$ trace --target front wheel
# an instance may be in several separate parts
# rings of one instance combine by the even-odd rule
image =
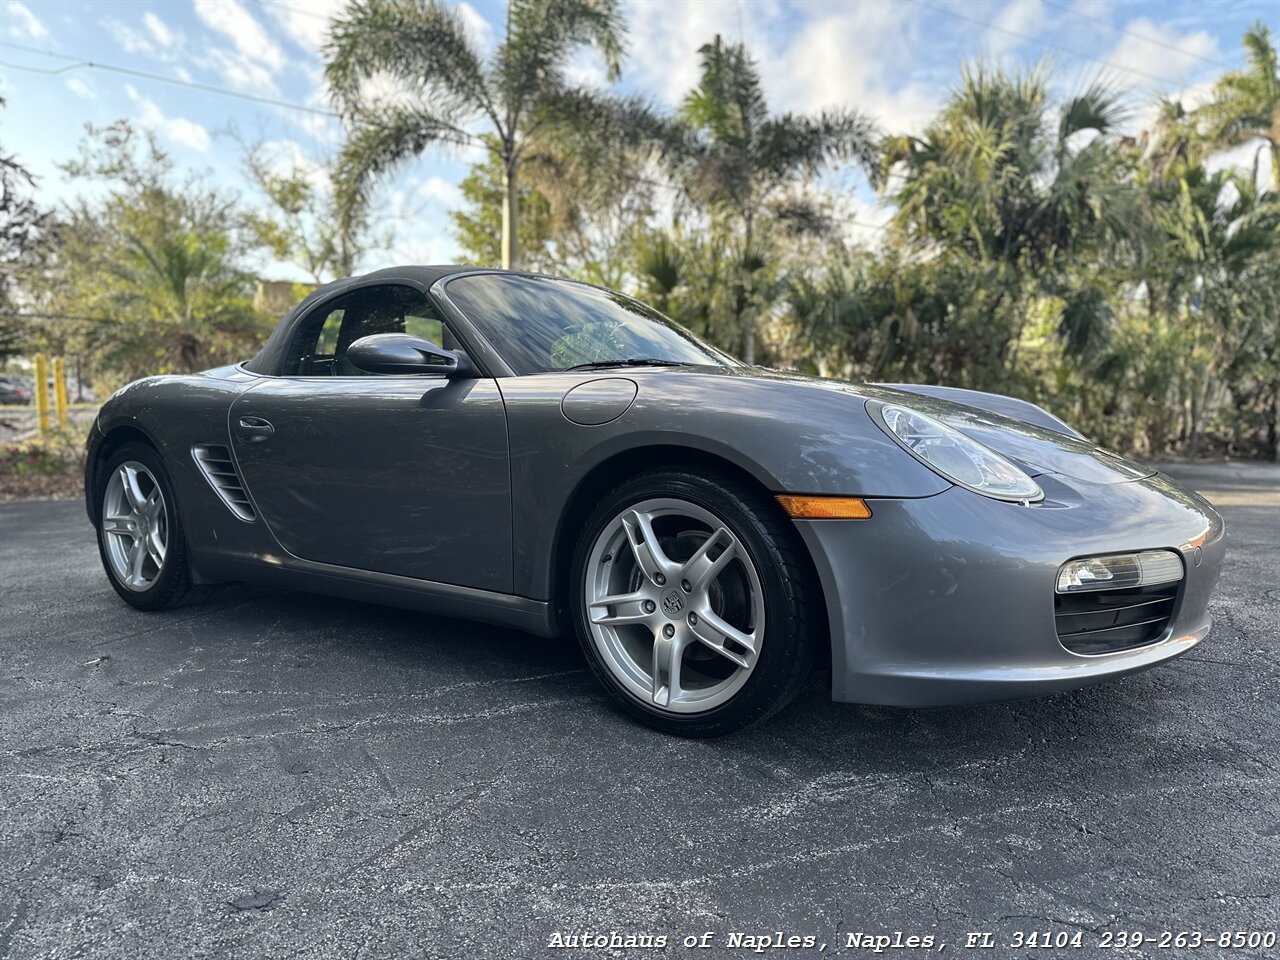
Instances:
[[[124,601],[141,610],[160,610],[178,606],[193,597],[185,538],[179,521],[175,493],[160,456],[152,447],[137,442],[122,447],[105,462],[97,474],[98,538],[101,558],[111,584]]]
[[[816,604],[794,532],[773,501],[731,477],[662,469],[641,475],[618,487],[601,502],[585,526],[573,562],[574,618],[580,642],[594,674],[627,712],[650,725],[674,734],[701,737],[725,734],[759,722],[786,705],[799,691],[813,664],[816,641],[812,620]]]

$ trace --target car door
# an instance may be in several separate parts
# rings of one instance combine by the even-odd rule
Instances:
[[[447,379],[436,375],[373,375],[362,372],[346,359],[347,347],[372,333],[407,332],[451,349],[461,346],[423,292],[404,285],[382,284],[358,288],[314,307],[298,324],[281,376],[264,377],[238,397],[230,411],[230,431],[247,487],[265,521],[287,552],[306,560],[508,593],[512,583],[510,474],[505,410],[495,381],[484,377]]]

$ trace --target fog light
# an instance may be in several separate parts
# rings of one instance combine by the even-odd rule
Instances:
[[[1087,558],[1070,561],[1060,569],[1056,587],[1057,593],[1121,589],[1180,581],[1183,577],[1183,564],[1178,554],[1164,549],[1137,553]]]

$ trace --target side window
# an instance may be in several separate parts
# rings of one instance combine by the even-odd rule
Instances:
[[[440,345],[454,342],[453,337],[425,296],[408,286],[386,285],[358,289],[318,307],[301,322],[295,335],[284,376],[370,376],[346,360],[346,352],[355,341],[372,334],[405,332]]]

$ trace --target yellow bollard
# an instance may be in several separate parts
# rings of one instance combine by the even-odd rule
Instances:
[[[35,400],[37,411],[38,427],[41,435],[47,433],[49,428],[48,375],[48,364],[44,353],[36,354],[35,363]]]
[[[64,428],[68,426],[67,399],[67,390],[65,369],[63,357],[59,356],[54,359],[54,392],[57,425]]]

